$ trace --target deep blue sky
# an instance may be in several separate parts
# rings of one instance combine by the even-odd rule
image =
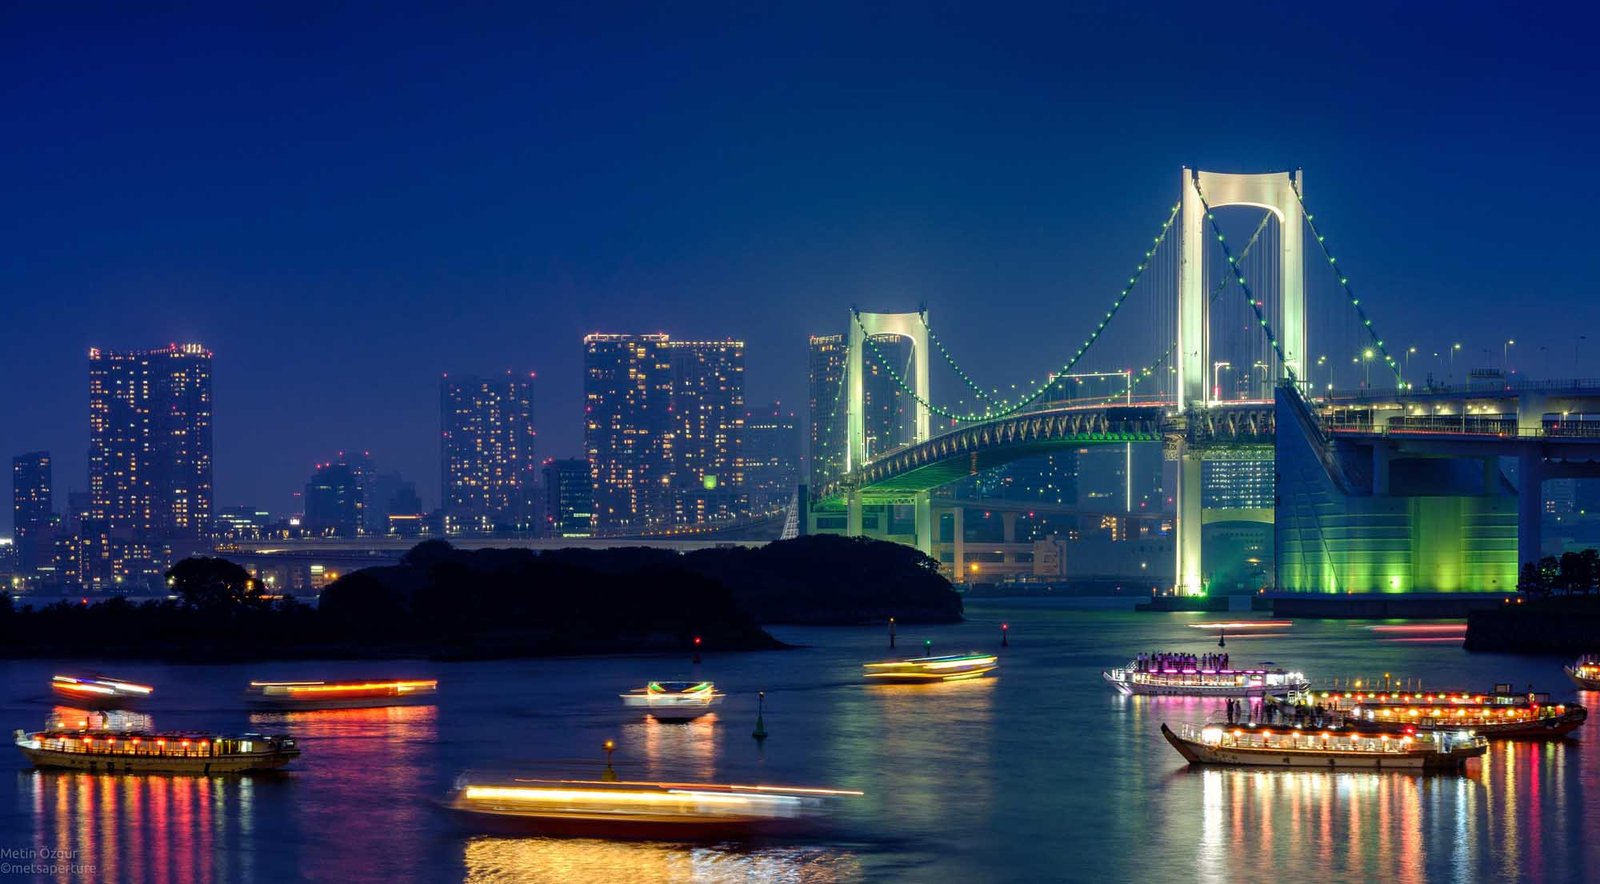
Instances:
[[[0,12],[0,219],[0,454],[47,447],[56,455],[58,500],[86,485],[86,349],[200,340],[215,350],[217,501],[284,508],[314,462],[340,447],[365,447],[437,501],[437,386],[439,372],[535,370],[543,454],[580,451],[580,336],[590,330],[666,330],[678,337],[739,336],[749,341],[748,398],[803,405],[806,333],[843,330],[848,305],[907,310],[922,301],[976,374],[999,383],[1039,374],[1075,347],[1175,198],[1181,164],[1237,171],[1304,167],[1309,201],[1379,324],[1428,348],[1455,338],[1476,350],[1515,336],[1526,354],[1549,345],[1553,372],[1570,374],[1575,335],[1594,327],[1599,87],[1591,22],[1572,13],[1457,4],[1393,11],[1336,4],[1173,4],[921,5],[579,4],[567,13],[517,3],[328,11],[319,4],[148,9],[45,4]],[[1600,375],[1600,355],[1583,355],[1581,370]]]

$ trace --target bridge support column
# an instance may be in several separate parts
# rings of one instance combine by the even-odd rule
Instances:
[[[1203,594],[1202,547],[1203,514],[1202,503],[1202,462],[1198,454],[1189,452],[1187,442],[1179,442],[1177,448],[1177,492],[1175,496],[1174,545],[1176,556],[1176,593],[1187,596]]]
[[[848,494],[847,501],[847,524],[846,535],[850,537],[859,537],[863,535],[863,506],[860,493],[853,491]]]
[[[1002,513],[1003,542],[1009,544],[1016,542],[1016,525],[1018,517],[1018,513],[1013,511]]]
[[[1518,469],[1518,567],[1531,562],[1536,565],[1541,557],[1543,504],[1542,485],[1545,469],[1543,459],[1537,451],[1525,451],[1519,456]]]
[[[952,569],[952,576],[953,582],[962,583],[966,581],[966,571],[964,539],[964,519],[965,507],[959,504],[951,511],[952,517],[952,546],[953,550]]]
[[[914,499],[914,526],[916,545],[919,551],[931,556],[934,551],[934,533],[936,525],[933,516],[931,501],[931,494],[927,492],[917,492]]]
[[[1376,495],[1388,495],[1390,491],[1390,464],[1392,457],[1392,451],[1381,442],[1373,444],[1372,453],[1372,483],[1371,494]]]

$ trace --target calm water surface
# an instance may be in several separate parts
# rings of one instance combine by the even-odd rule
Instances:
[[[150,711],[161,729],[291,731],[305,754],[283,774],[230,779],[84,775],[31,771],[9,747],[0,759],[0,852],[50,848],[93,870],[83,880],[164,882],[409,881],[1043,881],[1197,880],[1576,881],[1600,877],[1600,736],[1592,719],[1572,741],[1492,744],[1490,757],[1458,776],[1188,769],[1156,732],[1161,721],[1198,721],[1220,712],[1220,701],[1118,697],[1099,677],[1100,670],[1143,650],[1214,650],[1216,635],[1188,624],[1254,615],[1134,614],[1125,604],[972,602],[964,625],[900,629],[900,651],[992,649],[1003,654],[999,678],[929,688],[862,685],[859,663],[887,655],[885,634],[875,629],[774,629],[778,637],[807,647],[786,652],[708,654],[697,668],[686,657],[574,659],[455,664],[294,663],[199,667],[59,661],[0,662],[0,711],[8,728],[39,726],[53,708],[46,685],[52,671],[98,669],[158,686]],[[597,772],[604,739],[615,738],[621,775],[849,787],[868,794],[841,807],[827,836],[754,848],[483,836],[458,825],[435,807],[460,772]],[[1277,661],[1314,675],[1422,675],[1426,685],[1482,688],[1507,681],[1574,698],[1557,659],[1468,654],[1434,634],[1374,630],[1368,622],[1306,621],[1259,636],[1228,634],[1233,662]],[[439,706],[252,716],[241,701],[248,680],[426,674],[441,679]],[[646,680],[692,675],[713,679],[730,694],[717,713],[690,724],[661,725],[624,712],[615,695]],[[756,690],[767,690],[767,743],[752,741]],[[1000,622],[1010,623],[1011,647],[999,649]]]

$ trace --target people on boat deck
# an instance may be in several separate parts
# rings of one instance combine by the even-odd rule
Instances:
[[[1135,663],[1136,671],[1142,672],[1189,669],[1212,670],[1224,670],[1228,668],[1229,655],[1225,653],[1190,654],[1154,652],[1138,654]]]

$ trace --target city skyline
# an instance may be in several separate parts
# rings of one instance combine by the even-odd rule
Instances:
[[[52,451],[59,495],[84,488],[82,352],[197,339],[215,351],[217,504],[286,507],[287,494],[332,447],[364,448],[415,481],[434,471],[432,386],[439,372],[539,371],[544,452],[565,457],[581,451],[581,356],[570,343],[599,328],[748,342],[748,401],[806,402],[803,336],[838,332],[849,306],[908,311],[926,303],[935,326],[985,383],[1040,376],[1073,348],[1128,270],[1128,248],[1158,222],[1179,166],[1308,170],[1307,192],[1347,261],[1375,298],[1377,318],[1426,354],[1463,342],[1457,359],[1553,374],[1596,374],[1600,365],[1561,310],[1487,321],[1502,299],[1526,294],[1535,267],[1540,295],[1583,312],[1592,286],[1567,255],[1595,229],[1586,149],[1597,122],[1554,101],[1596,84],[1573,33],[1544,20],[1505,30],[1496,15],[1396,11],[1365,40],[1370,63],[1331,82],[1314,72],[1342,68],[1347,39],[1306,10],[1278,9],[1224,28],[1196,10],[1057,11],[1030,33],[973,19],[960,25],[857,13],[757,13],[731,23],[708,11],[617,32],[605,14],[553,20],[518,11],[423,25],[409,18],[375,23],[332,12],[315,22],[265,22],[257,11],[214,11],[174,32],[163,18],[132,13],[115,27],[91,27],[42,9],[19,15],[5,40],[17,137],[7,148],[15,181],[7,240],[18,259],[0,269],[11,318],[0,330],[0,361],[13,385],[0,419],[0,451]],[[58,68],[44,36],[69,33],[98,64],[95,75],[40,83],[30,71]],[[429,86],[371,73],[421,61],[449,76]],[[1095,35],[1148,32],[1145,50],[1127,55]],[[172,163],[168,140],[138,134],[160,130],[191,145],[194,162]],[[1447,64],[1458,46],[1493,45],[1467,69]],[[462,107],[434,101],[434,88],[482,97]],[[1196,40],[1209,46],[1203,69],[1187,58]],[[444,174],[448,188],[416,185]]]

